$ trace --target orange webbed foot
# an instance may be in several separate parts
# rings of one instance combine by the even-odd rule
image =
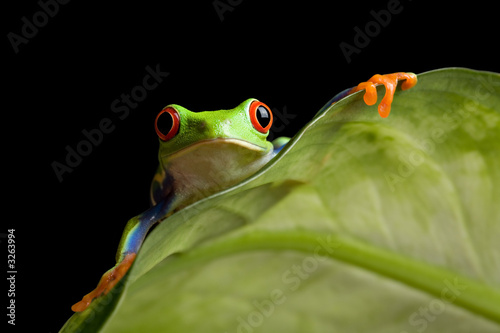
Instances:
[[[131,253],[124,257],[124,258],[120,263],[110,270],[104,274],[99,282],[97,287],[91,292],[83,297],[81,301],[73,305],[71,308],[74,312],[82,312],[89,306],[93,299],[106,294],[120,281],[129,269],[133,262],[136,256],[136,253]]]
[[[400,81],[405,80],[402,84],[401,89],[406,90],[411,88],[417,84],[417,76],[412,73],[407,73],[400,72],[396,73],[383,75],[376,74],[366,82],[361,83],[350,91],[349,94],[365,89],[364,100],[367,105],[374,105],[377,101],[377,97],[376,84],[382,84],[386,87],[386,92],[381,102],[378,107],[379,115],[384,118],[388,116],[390,112],[394,94],[399,80]]]

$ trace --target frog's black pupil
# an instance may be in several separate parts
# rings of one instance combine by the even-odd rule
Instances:
[[[259,106],[256,111],[256,116],[258,121],[260,125],[264,128],[268,125],[271,120],[270,114],[268,110],[263,106]]]
[[[170,113],[166,112],[163,112],[159,118],[158,117],[157,126],[158,130],[165,135],[169,133],[173,126],[173,119]]]

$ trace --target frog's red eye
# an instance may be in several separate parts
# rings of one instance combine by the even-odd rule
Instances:
[[[180,117],[178,113],[174,108],[170,107],[166,107],[158,114],[155,120],[155,129],[157,134],[162,141],[167,141],[173,138],[178,133],[180,121]]]
[[[252,124],[256,130],[264,134],[268,132],[272,124],[273,120],[273,116],[271,111],[267,105],[259,101],[253,101],[249,109],[249,113]]]

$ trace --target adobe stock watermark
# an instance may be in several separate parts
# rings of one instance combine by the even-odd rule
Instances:
[[[370,44],[371,40],[379,35],[383,28],[387,27],[390,23],[393,15],[400,14],[404,9],[399,0],[389,0],[386,9],[382,9],[377,11],[371,9],[370,14],[373,19],[367,22],[362,29],[356,25],[354,28],[355,35],[354,35],[352,44],[342,41],[339,46],[348,64],[352,62],[352,56],[359,53]]]
[[[20,45],[26,44],[38,34],[39,30],[47,25],[50,19],[55,17],[59,13],[60,5],[68,4],[71,0],[39,0],[37,3],[41,10],[35,12],[30,18],[23,16],[21,19],[22,24],[19,33],[11,32],[6,35],[13,49],[15,54],[18,54]]]
[[[455,302],[457,298],[461,295],[463,291],[467,289],[467,285],[455,277],[453,281],[445,280],[443,282],[445,286],[441,291],[439,298],[434,298],[425,305],[420,307],[408,317],[408,323],[419,333],[423,333],[428,328],[429,324],[435,321],[446,309],[446,307]],[[410,333],[406,331],[402,331],[399,333]]]
[[[55,160],[50,164],[59,182],[63,181],[65,175],[74,171],[74,169],[80,165],[84,158],[90,155],[94,149],[102,143],[106,134],[110,134],[115,130],[117,121],[122,121],[126,119],[132,110],[138,107],[139,103],[145,100],[150,92],[158,87],[170,73],[161,71],[159,63],[153,68],[147,65],[145,68],[146,73],[140,83],[132,88],[129,93],[123,93],[110,104],[110,111],[118,118],[114,120],[109,117],[105,117],[100,120],[94,128],[88,129],[84,129],[80,132],[83,138],[74,146],[66,145],[66,153],[65,158],[59,161]]]
[[[438,145],[443,143],[448,140],[449,133],[461,126],[466,126],[466,120],[475,115],[481,106],[480,101],[489,98],[495,91],[492,86],[499,84],[491,82],[491,76],[489,82],[484,81],[484,79],[480,79],[474,93],[475,99],[466,101],[461,108],[454,110],[447,110],[441,117],[441,121],[435,122],[435,126],[429,130],[429,136],[416,141],[416,147],[398,156],[399,162],[393,170],[387,170],[384,175],[387,185],[392,192],[396,191],[396,187],[411,177],[426,160],[430,156],[434,154]],[[470,135],[481,136],[485,135],[484,131],[475,133],[472,130]],[[478,136],[477,139],[482,139]]]
[[[242,0],[213,0],[212,4],[221,22],[223,22],[225,17],[224,16],[227,12],[231,12],[244,1]]]
[[[296,118],[297,114],[293,113],[288,113],[286,104],[280,109],[272,107],[273,119],[273,124],[268,135],[267,140],[271,141],[275,139],[276,134],[281,132],[290,124],[292,120]]]
[[[326,237],[317,237],[317,245],[312,255],[305,257],[302,261],[291,266],[281,274],[281,286],[271,290],[266,298],[258,300],[252,300],[252,304],[253,310],[247,314],[242,316],[237,316],[235,320],[235,333],[253,333],[256,329],[264,324],[266,319],[272,316],[278,306],[285,304],[290,293],[298,290],[302,284],[312,276],[318,269],[321,263],[327,260],[327,256],[333,254],[342,245],[330,235]],[[230,333],[228,330],[224,333]]]

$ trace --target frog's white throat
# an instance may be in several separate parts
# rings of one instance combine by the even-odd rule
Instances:
[[[264,148],[242,140],[234,139],[214,139],[202,141],[169,155],[168,164],[164,165],[165,171],[173,178],[173,190],[179,203],[184,206],[233,186],[252,175],[265,165],[272,157],[272,147]]]

